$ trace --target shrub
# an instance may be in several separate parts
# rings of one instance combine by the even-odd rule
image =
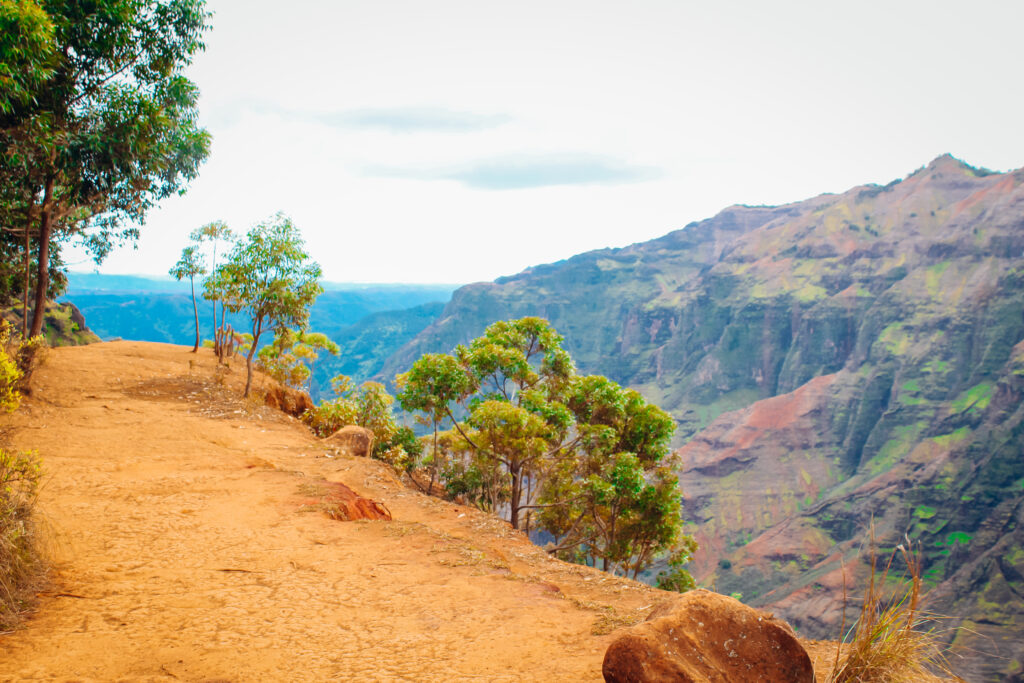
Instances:
[[[28,393],[28,384],[34,369],[41,364],[48,347],[42,334],[21,342],[15,334],[13,326],[6,320],[0,320],[0,412],[12,412],[20,405],[21,393]]]
[[[357,390],[348,376],[338,375],[330,381],[337,398],[322,403],[303,414],[301,418],[317,436],[326,437],[347,425],[357,425],[372,431],[375,436],[372,457],[387,463],[399,471],[408,471],[413,465],[422,448],[411,429],[397,426],[392,410],[394,400],[380,383],[366,381]]]
[[[864,681],[899,682],[934,680],[932,670],[951,675],[948,663],[943,654],[942,639],[930,625],[937,618],[921,609],[922,568],[919,553],[914,552],[909,540],[895,548],[879,575],[872,535],[869,580],[858,619],[837,649],[836,660],[827,678],[828,683],[843,683]],[[890,573],[898,556],[906,563],[906,572],[894,582],[890,581]]]
[[[19,406],[21,396],[19,388],[22,377],[22,373],[16,362],[9,354],[7,350],[4,337],[4,332],[0,332],[0,412],[12,412]]]
[[[0,448],[0,590],[0,628],[6,629],[15,623],[28,606],[32,596],[31,587],[40,572],[41,564],[39,560],[36,535],[31,516],[41,475],[39,459],[34,452],[15,453]]]

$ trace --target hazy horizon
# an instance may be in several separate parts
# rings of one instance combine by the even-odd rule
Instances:
[[[487,281],[587,251],[650,240],[736,204],[775,205],[903,177],[946,152],[973,166],[1004,171],[1024,166],[1024,138],[1017,133],[1024,93],[1016,83],[1017,27],[1024,24],[1024,4],[986,0],[967,6],[951,2],[863,3],[850,9],[794,0],[775,3],[737,2],[710,6],[655,0],[622,6],[579,2],[499,4],[445,0],[427,6],[409,1],[376,4],[299,0],[287,8],[265,1],[209,0],[213,27],[190,73],[201,89],[200,120],[213,134],[212,154],[186,195],[169,199],[150,214],[137,247],[116,249],[100,269],[104,274],[165,274],[195,227],[222,218],[239,233],[279,210],[292,216],[330,282],[422,283]],[[76,271],[93,270],[80,251],[68,250],[67,260]]]

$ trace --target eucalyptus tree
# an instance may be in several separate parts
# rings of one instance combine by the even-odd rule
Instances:
[[[396,397],[402,409],[411,412],[419,411],[425,413],[432,430],[431,453],[418,464],[429,473],[429,483],[425,490],[430,492],[447,464],[439,445],[439,429],[446,418],[455,419],[451,412],[452,406],[475,391],[473,380],[455,358],[446,354],[426,354],[416,361],[408,372],[399,375],[396,379],[398,390]],[[419,486],[419,482],[414,477],[413,481]]]
[[[533,316],[516,320],[496,322],[468,346],[457,346],[453,360],[444,360],[438,356],[425,357],[416,362],[410,372],[397,379],[404,390],[398,395],[403,408],[425,410],[433,418],[442,413],[450,419],[455,430],[468,446],[477,470],[499,469],[505,473],[505,491],[499,493],[509,507],[510,524],[518,530],[525,519],[521,513],[534,507],[535,485],[552,459],[571,450],[577,437],[571,431],[571,414],[560,400],[560,393],[575,372],[570,356],[561,346],[562,338],[545,320]],[[467,415],[464,423],[455,417],[452,406],[459,401]]]
[[[680,590],[693,585],[683,566],[695,548],[692,538],[682,533],[681,498],[669,444],[676,423],[666,412],[604,376],[578,376],[557,332],[542,318],[496,322],[467,346],[458,346],[452,354],[427,354],[396,378],[402,409],[426,413],[433,426],[432,469],[443,456],[451,461],[439,472],[448,490],[490,511],[507,505],[512,527],[529,529],[532,511],[538,510],[537,525],[556,538],[549,551],[562,557],[637,576],[658,558],[668,556],[671,568],[661,585]],[[451,430],[438,434],[438,426],[447,421]]]
[[[300,232],[291,220],[281,212],[254,226],[247,235],[236,243],[228,256],[227,262],[218,267],[213,278],[218,284],[222,305],[232,312],[245,312],[250,316],[252,341],[246,356],[247,376],[244,395],[248,396],[251,388],[254,358],[258,350],[261,335],[269,329],[281,331],[289,327],[304,327],[308,322],[309,308],[323,290],[319,283],[321,269],[317,263],[309,261]]]
[[[169,274],[179,281],[185,277],[189,278],[194,311],[195,331],[195,342],[192,352],[197,353],[200,343],[200,337],[198,311],[194,283],[194,278],[199,275],[205,274],[206,270],[203,257],[196,245],[189,245],[184,248],[180,260],[169,270]]]
[[[24,217],[26,239],[30,222],[37,225],[35,308],[30,335],[39,334],[50,284],[51,246],[75,235],[98,262],[120,241],[135,239],[149,209],[160,200],[182,190],[208,152],[210,136],[197,123],[198,90],[183,72],[203,45],[201,38],[209,17],[202,0],[41,0],[6,0],[2,16],[16,14],[25,19],[18,26],[36,25],[40,54],[28,61],[36,71],[12,81],[10,74],[23,59],[6,48],[0,56],[0,77],[14,84],[0,100],[0,177],[18,191],[3,193],[10,212]]]
[[[591,564],[600,561],[603,569],[632,574],[634,578],[658,556],[688,547],[690,542],[681,532],[680,493],[676,471],[678,463],[669,446],[676,424],[669,414],[644,399],[638,392],[623,387],[603,376],[593,375],[576,378],[566,394],[566,403],[573,414],[578,429],[587,435],[578,442],[574,458],[563,459],[545,480],[541,500],[552,504],[541,509],[541,524],[558,539],[554,551],[567,556],[584,555]]]
[[[210,272],[215,273],[217,265],[217,246],[222,241],[230,243],[236,238],[226,222],[218,220],[206,224],[192,231],[190,238],[193,242],[200,244],[210,241],[212,253]],[[210,287],[213,311],[214,349],[216,356],[221,357],[222,334],[220,331],[223,326],[223,306],[222,310],[222,322],[219,328],[217,322],[217,287]]]

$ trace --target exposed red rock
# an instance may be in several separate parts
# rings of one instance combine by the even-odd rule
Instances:
[[[816,377],[793,392],[757,402],[743,410],[723,415],[677,452],[683,464],[680,480],[684,493],[684,517],[698,524],[696,535],[700,547],[692,562],[697,580],[705,580],[715,568],[717,559],[724,555],[724,542],[744,537],[752,538],[795,513],[804,499],[817,499],[819,492],[835,484],[837,473],[828,461],[818,456],[820,443],[828,439],[820,431],[816,415],[832,390],[837,374]],[[807,543],[817,545],[814,539],[791,539],[798,549]]]
[[[392,516],[389,510],[380,502],[360,496],[342,482],[325,482],[321,485],[326,488],[326,493],[320,500],[328,516],[343,521],[364,520],[381,520],[392,521]]]
[[[704,590],[694,590],[655,608],[644,623],[626,630],[610,645],[606,653],[602,671],[605,681],[612,683],[635,683],[665,681],[724,683],[759,681],[785,683],[813,683],[815,677],[810,657],[789,626],[769,613],[756,610],[728,597]]]
[[[299,390],[289,388],[275,383],[266,390],[265,397],[265,404],[293,416],[298,417],[315,406],[308,394]]]

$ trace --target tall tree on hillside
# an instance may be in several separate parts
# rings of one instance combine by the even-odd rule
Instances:
[[[541,524],[558,539],[555,551],[567,557],[585,555],[593,565],[600,561],[604,570],[632,573],[634,579],[658,555],[680,548],[680,493],[673,467],[677,464],[669,446],[675,427],[673,418],[657,406],[647,403],[638,392],[624,388],[605,376],[576,377],[564,397],[579,429],[585,436],[579,441],[574,457],[562,459],[543,481]]]
[[[189,277],[194,310],[195,332],[195,342],[192,352],[197,353],[200,343],[199,318],[194,283],[194,278],[206,272],[203,256],[196,245],[189,245],[184,248],[180,260],[169,270],[169,274],[179,281],[185,277]]]
[[[218,267],[215,277],[221,287],[222,305],[232,312],[246,311],[250,316],[252,341],[246,357],[247,377],[244,395],[249,396],[253,371],[253,360],[258,350],[261,335],[269,329],[281,331],[289,327],[303,327],[308,323],[309,308],[323,290],[319,283],[321,269],[317,263],[309,261],[300,233],[289,217],[279,213],[270,219],[256,225],[232,249],[227,262]]]
[[[38,87],[52,75],[57,56],[54,47],[54,26],[50,18],[37,3],[30,0],[3,0],[0,4],[0,143],[6,143],[9,130],[14,129],[25,114],[17,115],[16,109],[22,112],[32,101]],[[30,188],[19,165],[15,150],[4,144],[9,156],[0,161],[0,245],[3,255],[0,290],[0,299],[8,301],[15,291],[22,290],[22,337],[27,336],[27,318],[31,244],[31,217],[28,210],[33,203]],[[23,267],[16,265],[21,260]]]
[[[98,262],[120,241],[135,239],[147,212],[157,201],[181,190],[185,182],[194,177],[209,148],[209,135],[196,124],[198,90],[182,73],[196,52],[202,48],[201,35],[208,19],[203,0],[46,0],[37,3],[8,0],[3,8],[42,9],[53,28],[51,47],[33,77],[16,79],[15,96],[0,97],[0,175],[6,188],[3,195],[8,213],[23,216],[23,222],[37,224],[35,307],[30,335],[40,333],[50,280],[52,247],[60,241],[77,235]],[[5,53],[0,68],[0,81],[17,61]]]
[[[445,419],[451,416],[451,406],[475,391],[473,381],[454,357],[446,354],[426,354],[414,363],[408,372],[399,375],[396,380],[399,391],[396,397],[403,410],[411,412],[420,411],[426,413],[432,428],[432,444],[431,453],[420,465],[429,472],[430,479],[425,491],[430,492],[442,472],[443,463],[439,443],[439,428]],[[415,485],[420,486],[420,482],[414,478]]]
[[[212,247],[211,274],[215,272],[217,267],[217,248],[220,241],[232,242],[235,236],[225,221],[217,220],[204,225],[192,231],[190,238],[198,244],[209,241]],[[214,351],[218,358],[222,356],[221,347],[222,337],[217,322],[217,288],[212,286],[209,290],[212,296],[214,340]]]
[[[402,389],[399,398],[404,408],[426,411],[433,421],[443,412],[473,455],[470,473],[503,471],[504,485],[501,490],[492,488],[492,506],[500,499],[508,503],[511,526],[521,528],[525,521],[520,513],[533,507],[536,484],[553,459],[571,450],[579,436],[571,431],[571,414],[561,400],[560,393],[574,374],[571,358],[561,346],[562,338],[545,319],[528,317],[517,320],[496,322],[467,347],[457,347],[455,357],[436,354],[422,358],[397,380]],[[458,403],[468,414],[464,422],[456,418],[455,408]]]
[[[546,321],[536,317],[494,323],[467,347],[457,347],[454,355],[428,354],[417,360],[409,371],[396,377],[403,409],[426,412],[434,426],[433,469],[442,450],[450,461],[441,473],[449,493],[458,493],[492,512],[507,506],[511,525],[529,529],[533,511],[540,510],[536,525],[557,538],[549,552],[635,577],[660,557],[669,556],[672,571],[661,580],[664,586],[682,590],[693,584],[683,565],[695,548],[691,538],[682,533],[679,486],[672,470],[674,462],[668,446],[676,424],[669,414],[603,376],[577,376],[570,356],[561,346],[562,338]],[[437,435],[437,426],[446,418],[453,426],[448,433]]]

